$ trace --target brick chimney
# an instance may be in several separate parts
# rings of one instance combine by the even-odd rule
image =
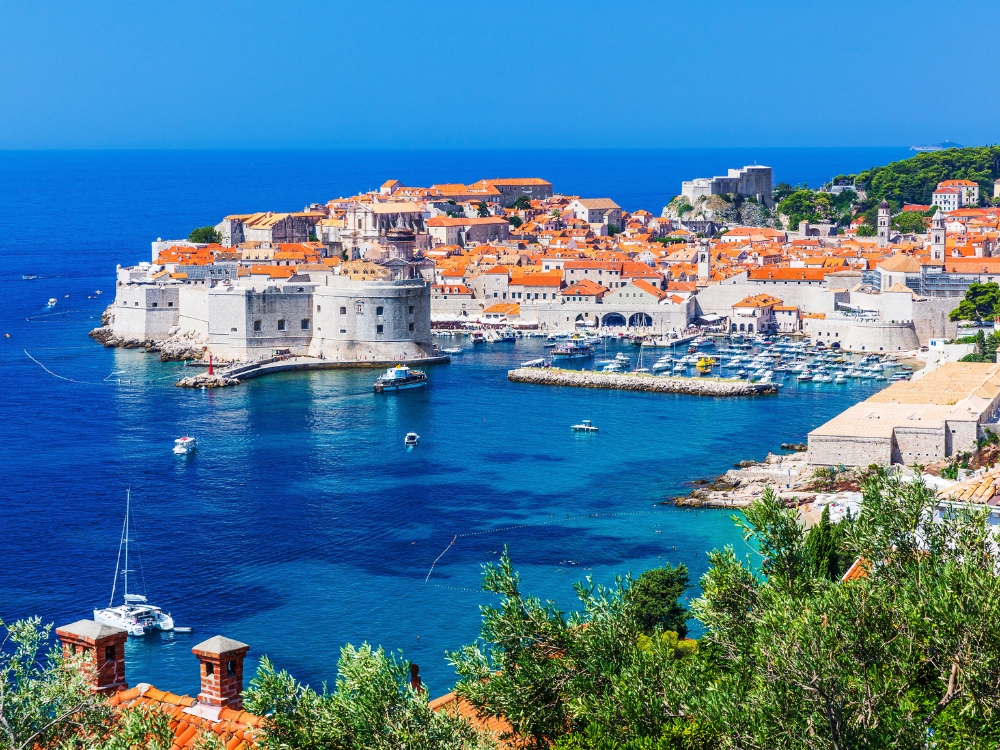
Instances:
[[[201,691],[198,696],[198,700],[203,703],[236,709],[242,709],[242,689],[243,661],[249,648],[247,644],[221,636],[215,636],[195,646],[191,651],[200,659]]]
[[[56,633],[62,644],[64,655],[68,657],[88,653],[93,656],[92,674],[89,675],[92,687],[96,692],[111,693],[127,689],[128,685],[126,681],[124,651],[128,635],[126,630],[89,620],[81,620],[56,629]]]

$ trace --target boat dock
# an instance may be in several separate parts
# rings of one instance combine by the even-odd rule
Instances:
[[[508,372],[508,380],[521,383],[605,389],[628,390],[710,396],[750,396],[779,393],[777,387],[770,383],[752,383],[744,381],[650,375],[643,373],[606,373],[600,372],[522,367]]]

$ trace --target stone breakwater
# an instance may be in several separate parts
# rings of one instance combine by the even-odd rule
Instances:
[[[690,378],[683,378],[624,373],[604,373],[554,369],[530,368],[519,368],[508,372],[508,379],[513,382],[546,385],[558,385],[587,388],[614,389],[710,396],[748,396],[777,393],[777,388],[772,384]]]
[[[226,387],[240,385],[240,380],[216,374],[201,373],[195,376],[187,377],[183,378],[176,383],[177,387],[200,388],[211,388]]]

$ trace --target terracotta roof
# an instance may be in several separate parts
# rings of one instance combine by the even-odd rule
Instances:
[[[204,734],[216,734],[227,750],[243,750],[256,747],[255,732],[265,723],[262,717],[244,711],[221,707],[199,702],[189,696],[182,696],[162,691],[148,684],[140,684],[133,688],[115,694],[108,699],[111,706],[148,706],[162,711],[170,717],[170,728],[174,735],[174,742],[170,750],[183,750],[196,747]]]
[[[738,302],[733,305],[734,308],[759,308],[778,305],[782,300],[766,294],[759,294],[761,295],[749,296]]]
[[[497,313],[509,315],[519,315],[520,311],[520,305],[517,303],[497,303],[483,310],[484,313]]]
[[[608,291],[607,288],[589,279],[583,279],[562,290],[561,294],[564,296],[595,296]]]
[[[775,281],[797,280],[820,281],[824,279],[827,274],[826,270],[821,268],[817,269],[795,268],[766,268],[751,270],[748,275],[749,280],[760,281],[777,280]]]
[[[499,737],[507,737],[499,742],[502,748],[515,748],[521,746],[510,723],[504,718],[482,717],[471,703],[451,692],[429,702],[428,706],[433,711],[443,711],[466,719],[479,732],[489,732]]]

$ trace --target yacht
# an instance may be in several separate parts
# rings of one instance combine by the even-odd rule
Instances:
[[[419,434],[412,432],[406,434],[404,441],[404,445],[408,447],[413,447],[417,445],[419,440]]]
[[[572,425],[571,430],[578,432],[598,432],[599,428],[593,425],[591,420],[583,420],[580,424]]]
[[[797,380],[802,382],[813,381],[813,375],[807,371],[797,376]]]
[[[426,374],[420,371],[412,370],[404,365],[397,365],[396,367],[390,368],[383,374],[378,377],[374,386],[375,393],[392,392],[420,387],[426,385],[427,379]]]
[[[620,352],[615,355],[615,361],[623,365],[628,365],[631,363],[630,359],[625,353]]]
[[[197,450],[197,442],[195,438],[188,436],[175,439],[175,444],[173,448],[173,453],[176,455],[185,455]]]
[[[94,621],[126,630],[130,636],[142,636],[153,630],[170,631],[174,629],[174,622],[170,614],[149,603],[145,595],[129,592],[129,574],[136,571],[129,569],[129,536],[131,524],[130,519],[130,490],[127,495],[126,514],[119,549],[119,564],[122,560],[122,553],[124,549],[124,567],[117,566],[111,597],[108,607],[94,610]],[[114,604],[119,574],[123,579],[122,603],[118,606]],[[144,578],[141,569],[141,553],[140,556],[140,576]]]
[[[609,373],[618,373],[623,371],[623,367],[619,363],[615,362],[611,362],[603,367],[602,372]]]

